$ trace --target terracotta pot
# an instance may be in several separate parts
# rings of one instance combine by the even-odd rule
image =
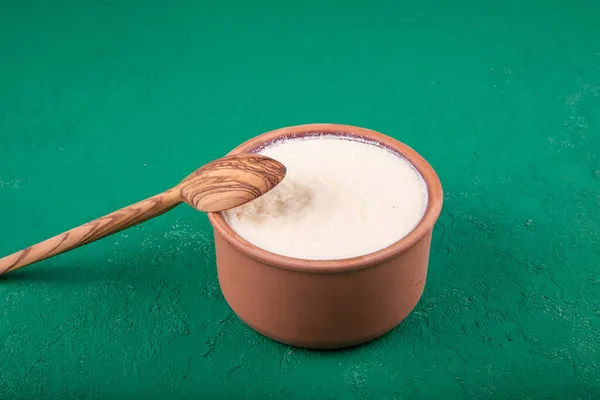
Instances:
[[[253,245],[236,234],[227,223],[221,214],[208,214],[214,228],[219,282],[225,298],[232,310],[247,324],[260,333],[279,342],[306,348],[341,348],[366,342],[381,336],[395,327],[411,312],[421,297],[426,279],[432,231],[442,207],[442,188],[436,173],[428,163],[412,149],[388,136],[363,128],[331,124],[312,124],[279,129],[256,137],[234,149],[231,154],[256,151],[274,141],[284,138],[324,133],[354,136],[376,141],[405,157],[420,171],[427,185],[429,198],[427,209],[421,221],[409,235],[392,245],[374,253],[354,258],[330,261],[297,259],[274,254]]]

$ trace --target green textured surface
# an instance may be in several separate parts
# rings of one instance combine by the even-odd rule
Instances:
[[[264,2],[230,2],[219,6],[202,2],[34,1],[2,0],[0,10],[0,254],[6,254],[169,187],[199,165],[221,155],[251,136],[282,126],[316,122],[335,122],[370,127],[400,139],[424,155],[439,173],[445,190],[445,207],[434,235],[428,284],[420,304],[401,326],[376,342],[340,352],[312,352],[277,344],[250,330],[231,313],[218,288],[210,227],[205,217],[185,206],[142,226],[0,279],[0,399],[133,398],[218,398],[241,399],[296,398],[467,399],[598,399],[600,392],[600,3],[592,1],[427,1]]]

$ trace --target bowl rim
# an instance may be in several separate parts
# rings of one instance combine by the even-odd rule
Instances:
[[[441,212],[443,200],[443,195],[441,183],[435,171],[426,160],[410,147],[384,134],[365,128],[348,125],[319,123],[292,126],[276,129],[257,136],[241,144],[228,154],[234,154],[257,151],[261,148],[278,140],[322,134],[329,135],[339,135],[377,142],[392,151],[399,154],[408,160],[418,171],[422,175],[428,190],[428,203],[424,214],[417,226],[407,235],[398,241],[378,251],[357,257],[334,260],[312,260],[296,258],[276,254],[258,247],[244,239],[235,232],[220,213],[208,213],[209,220],[215,231],[219,235],[238,251],[260,262],[275,267],[299,272],[320,273],[335,273],[355,271],[378,265],[409,250],[431,232]]]

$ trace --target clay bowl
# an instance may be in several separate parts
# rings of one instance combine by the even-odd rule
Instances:
[[[374,141],[408,159],[423,176],[428,188],[428,205],[421,221],[409,235],[385,249],[363,256],[340,260],[304,260],[277,255],[257,247],[242,238],[234,232],[220,213],[209,213],[209,219],[214,228],[218,277],[221,289],[231,309],[247,324],[260,333],[276,341],[299,347],[329,349],[346,347],[370,341],[390,331],[409,315],[421,297],[426,279],[432,231],[441,211],[443,198],[441,184],[434,170],[422,157],[409,147],[383,134],[363,128],[333,124],[314,124],[282,128],[253,138],[235,149],[229,154],[256,151],[274,141],[326,133],[356,137]]]

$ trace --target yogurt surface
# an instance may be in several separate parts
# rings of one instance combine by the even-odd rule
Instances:
[[[251,203],[223,213],[226,220],[237,234],[254,245],[270,252],[289,257],[316,260],[337,260],[369,254],[382,249],[398,241],[411,232],[424,215],[428,200],[426,183],[418,171],[408,160],[384,148],[372,143],[327,135],[280,141],[262,149],[259,153],[281,161],[287,168],[287,175],[276,188]]]

